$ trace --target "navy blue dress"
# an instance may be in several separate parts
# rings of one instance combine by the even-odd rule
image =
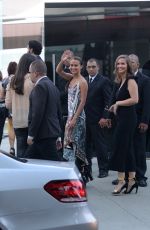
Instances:
[[[135,106],[133,105],[131,106],[119,106],[117,111],[116,120],[116,125],[113,138],[113,152],[112,157],[110,163],[110,170],[112,170],[120,172],[132,172],[136,171],[135,156],[133,145],[133,141],[134,133],[136,127],[137,121]],[[116,101],[121,101],[130,98],[129,92],[128,89],[128,79],[127,79],[122,86],[122,87],[117,90],[116,95]]]

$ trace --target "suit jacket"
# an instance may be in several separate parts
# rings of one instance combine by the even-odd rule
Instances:
[[[28,135],[34,137],[35,140],[43,139],[48,138],[56,138],[61,135],[60,122],[61,117],[60,108],[60,98],[58,89],[54,85],[51,80],[50,81],[47,77],[42,79],[41,79],[33,89],[30,95],[30,99],[29,114],[28,118],[29,124],[29,128]]]
[[[89,85],[86,103],[85,106],[86,119],[88,123],[93,124],[97,124],[100,119],[102,118],[106,118],[108,117],[108,113],[105,109],[109,104],[111,92],[111,83],[109,79],[99,74],[97,74],[97,75],[94,79]],[[87,82],[89,81],[89,77],[86,77]]]
[[[138,71],[135,77],[135,81],[136,81],[138,85],[139,97],[139,101],[137,105],[136,104],[136,109],[138,121],[140,124],[141,122],[144,123],[149,124],[150,118],[150,78],[147,76]]]
[[[62,114],[63,116],[67,116],[68,114],[68,89],[67,89],[69,84],[67,83],[69,83],[68,80],[67,80],[56,74],[56,84],[55,84],[59,90],[60,94],[61,108]],[[68,67],[64,66],[63,65],[63,69],[66,73],[70,73],[70,71]]]
[[[68,80],[66,80],[58,75],[56,78],[56,85],[60,93],[61,108],[62,114],[63,116],[67,116],[68,114],[68,95],[67,86]]]

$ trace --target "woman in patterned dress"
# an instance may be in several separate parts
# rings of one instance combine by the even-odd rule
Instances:
[[[79,57],[74,57],[70,59],[69,51],[67,51],[69,52],[64,54],[56,69],[57,72],[60,76],[69,81],[68,92],[68,117],[65,129],[64,148],[64,152],[63,156],[66,160],[71,161],[75,161],[78,168],[82,175],[85,182],[92,178],[88,171],[88,167],[85,167],[88,165],[85,152],[85,136],[86,132],[85,123],[85,119],[84,106],[86,101],[88,86],[86,81],[80,72],[82,67],[81,60]],[[70,64],[70,73],[66,73],[63,69],[63,65],[67,62],[71,63]]]

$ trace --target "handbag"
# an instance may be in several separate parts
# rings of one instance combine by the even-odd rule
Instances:
[[[73,144],[71,143],[66,146],[64,148],[63,158],[68,161],[75,161],[75,152],[73,148]]]

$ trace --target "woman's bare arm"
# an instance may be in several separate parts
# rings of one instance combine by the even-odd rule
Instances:
[[[67,80],[71,80],[72,78],[72,74],[70,73],[66,73],[63,69],[64,64],[67,60],[68,57],[67,56],[63,58],[62,59],[58,64],[56,68],[56,72],[62,77]]]
[[[130,96],[131,97],[125,100],[119,101],[118,101],[110,107],[109,111],[114,113],[115,115],[117,112],[118,106],[131,106],[138,103],[139,98],[138,95],[138,87],[136,82],[134,81],[136,80],[130,79],[128,82],[128,88]]]
[[[6,95],[5,100],[6,108],[11,109],[12,109],[12,97],[11,93],[10,82],[7,86],[6,91]]]
[[[2,88],[2,83],[0,83],[0,100],[4,100],[5,98],[5,91],[3,87]]]
[[[138,103],[138,98],[139,100],[138,95],[138,87],[136,82],[134,81],[136,80],[131,79],[129,80],[128,81],[128,91],[129,89],[130,98],[125,100],[119,101],[118,101],[115,103],[119,106],[128,106],[133,105]]]

